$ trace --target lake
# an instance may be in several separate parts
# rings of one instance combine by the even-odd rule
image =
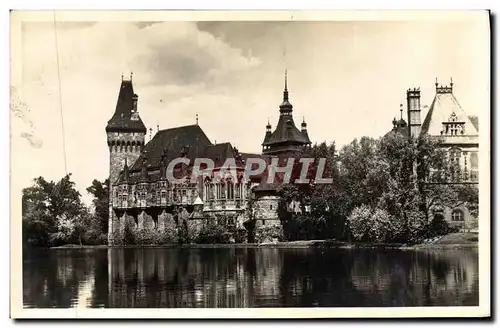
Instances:
[[[478,250],[474,249],[427,251],[401,250],[278,248],[229,248],[190,248],[176,249],[160,248],[68,249],[36,250],[26,251],[23,257],[23,300],[25,308],[69,308],[76,307],[99,308],[196,308],[200,307],[217,308],[252,307],[346,307],[427,306],[477,306],[479,302]]]

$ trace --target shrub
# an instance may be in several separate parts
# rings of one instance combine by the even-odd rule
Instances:
[[[386,242],[391,240],[395,231],[392,231],[393,223],[390,216],[388,212],[382,209],[376,209],[373,213],[368,220],[368,237],[370,241],[377,242]]]
[[[365,205],[361,205],[361,206],[354,208],[349,216],[348,215],[347,222],[348,226],[354,239],[358,241],[368,241],[370,237],[370,218],[372,214],[369,206]]]
[[[448,234],[452,229],[442,215],[435,215],[431,221],[428,228],[428,237],[433,237]]]
[[[276,225],[272,225],[270,226],[261,226],[256,229],[256,235],[255,242],[259,243],[266,242],[274,240],[281,241],[283,240],[283,230],[281,226]]]
[[[164,231],[145,229],[135,230],[135,239],[137,245],[159,245],[172,244],[177,242],[177,236],[176,231]]]
[[[230,234],[226,233],[225,229],[218,225],[211,223],[204,225],[198,234],[194,239],[195,243],[204,244],[224,244],[229,243],[230,239]]]

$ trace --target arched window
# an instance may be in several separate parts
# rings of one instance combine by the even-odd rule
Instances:
[[[234,186],[232,182],[233,181],[228,181],[227,186],[227,198],[230,199],[234,199]]]
[[[464,221],[464,216],[462,211],[458,209],[454,209],[452,213],[452,221]]]

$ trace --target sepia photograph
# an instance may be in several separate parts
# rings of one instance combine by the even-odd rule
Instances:
[[[107,11],[13,10],[10,14],[10,314],[12,318],[330,318],[491,317],[490,208],[490,12],[484,11]]]

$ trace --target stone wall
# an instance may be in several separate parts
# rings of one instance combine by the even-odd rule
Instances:
[[[278,211],[279,197],[272,195],[266,195],[258,198],[255,203],[255,217],[256,221],[255,226],[255,241],[259,243],[266,242],[270,242],[282,240],[283,236],[283,231],[280,219],[279,220]]]
[[[443,213],[444,218],[448,223],[452,227],[457,227],[463,229],[473,229],[478,228],[478,219],[471,214],[468,208],[463,205],[452,209],[448,207],[444,208]],[[463,213],[463,221],[453,221],[453,211],[458,210]]]

